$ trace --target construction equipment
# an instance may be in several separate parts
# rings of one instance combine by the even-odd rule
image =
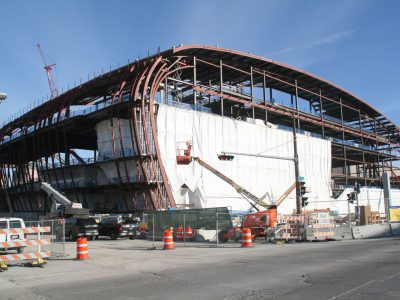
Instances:
[[[271,205],[266,203],[264,200],[266,193],[263,197],[259,198],[257,197],[241,186],[234,181],[223,174],[205,162],[198,157],[194,157],[193,160],[196,161],[202,166],[214,174],[218,177],[223,180],[229,184],[256,210],[259,211],[261,210],[256,206],[258,205],[267,209],[269,209],[275,207],[275,205]]]
[[[75,217],[84,218],[89,216],[89,209],[83,208],[81,203],[72,202],[58,191],[52,187],[49,183],[41,182],[40,185],[40,189],[47,193],[52,202],[51,210],[46,217],[51,218],[60,218],[60,217],[64,218]]]
[[[177,164],[189,165],[192,160],[191,155],[191,149],[192,143],[189,141],[185,142],[178,142],[177,153],[177,157],[176,155],[177,160]]]
[[[269,204],[264,201],[267,194],[267,192],[263,197],[259,198],[219,171],[198,157],[191,157],[191,150],[192,144],[189,140],[186,144],[187,148],[177,148],[181,151],[177,151],[177,164],[190,164],[191,160],[196,161],[202,166],[233,187],[256,211],[244,215],[242,226],[231,228],[222,241],[223,242],[229,239],[240,240],[241,238],[243,228],[250,228],[252,233],[252,238],[261,237],[267,237],[270,231],[271,233],[277,225],[277,206],[281,204],[296,187],[296,182],[291,185],[278,199],[275,203]],[[222,159],[218,156],[219,159],[229,161],[234,158],[230,155],[223,155]],[[259,207],[266,209],[261,211],[260,211]]]
[[[262,211],[254,212],[245,214],[243,220],[242,224],[242,228],[250,228],[252,231],[252,237],[268,237],[273,232],[277,225],[277,208],[290,194],[294,190],[296,186],[296,181],[274,202],[274,205],[271,205],[269,209]],[[234,235],[236,239],[240,238],[240,234],[236,232]]]
[[[273,228],[276,226],[277,210],[277,206],[273,204],[269,204],[264,201],[266,194],[263,197],[259,198],[254,195],[231,179],[226,176],[199,158],[194,156],[193,160],[197,161],[202,166],[232,186],[257,212],[245,214],[241,227],[237,228],[232,228],[228,233],[225,240],[229,239],[240,240],[242,236],[242,231],[245,227],[251,229],[252,238],[261,237],[266,237],[268,234],[268,228]],[[258,206],[265,208],[265,210],[261,211]]]
[[[44,65],[44,69],[45,69],[51,94],[51,99],[52,99],[58,96],[58,90],[56,86],[55,82],[52,76],[52,71],[55,64],[48,64],[46,59],[44,51],[41,46],[40,44],[37,44],[38,49],[42,58]]]

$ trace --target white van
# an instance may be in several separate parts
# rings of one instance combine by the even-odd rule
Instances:
[[[25,228],[25,224],[22,218],[0,218],[0,229],[8,229]],[[0,242],[10,242],[21,241],[25,241],[25,234],[21,233],[18,233],[14,234],[0,234]],[[22,253],[24,247],[4,248],[3,249],[0,243],[0,251],[17,250],[18,253]]]

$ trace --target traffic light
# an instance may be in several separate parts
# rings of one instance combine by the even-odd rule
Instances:
[[[221,160],[227,161],[231,161],[235,158],[234,157],[233,155],[221,154],[217,154],[218,159]]]
[[[347,194],[348,201],[353,204],[354,202],[355,199],[356,201],[356,193],[358,192],[354,191],[352,192]]]
[[[304,177],[300,177],[299,183],[300,185],[301,204],[302,207],[304,207],[308,205],[308,196],[305,195],[308,193],[305,180],[304,181]]]

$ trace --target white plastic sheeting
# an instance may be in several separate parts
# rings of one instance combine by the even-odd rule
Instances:
[[[130,157],[133,153],[130,126],[129,120],[113,118],[113,123],[110,119],[99,122],[95,127],[97,135],[98,155],[97,160],[106,160],[113,159],[116,154],[118,158],[123,156]],[[136,181],[137,170],[135,162],[131,159],[124,162],[118,162],[118,170],[115,163],[116,162],[105,162],[99,165],[103,172],[98,174],[98,181],[109,179],[119,182],[119,174],[125,182],[130,181]]]
[[[236,120],[202,112],[181,109],[164,105],[160,105],[157,118],[158,136],[163,162],[165,166],[175,200],[178,205],[184,204],[198,208],[226,206],[230,207],[234,210],[248,210],[251,206],[229,184],[220,179],[196,162],[192,162],[188,165],[177,165],[176,160],[177,142],[192,141],[192,156],[199,157],[258,197],[266,195],[266,201],[274,201],[288,189],[295,181],[294,165],[292,161],[236,155],[232,161],[221,161],[216,157],[222,150],[242,153],[293,157],[293,139],[292,132]],[[329,201],[331,192],[330,187],[331,177],[331,145],[329,141],[297,133],[300,175],[305,177],[306,182],[311,191],[309,198],[309,202]],[[281,213],[291,213],[295,207],[295,191],[278,207]]]
[[[101,159],[105,156],[114,156],[114,146],[115,148],[115,152],[118,153],[123,149],[125,150],[132,150],[132,144],[129,120],[123,119],[113,118],[112,123],[110,119],[105,120],[98,123],[95,128],[97,135],[98,155],[98,159]],[[115,143],[112,142],[114,139]]]

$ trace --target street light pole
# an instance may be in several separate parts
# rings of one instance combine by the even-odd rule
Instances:
[[[279,107],[283,109],[291,115],[293,122],[292,126],[293,142],[293,158],[280,156],[268,155],[252,154],[236,152],[226,151],[224,150],[220,152],[225,155],[227,154],[238,155],[250,156],[277,159],[290,160],[294,162],[295,176],[295,181],[296,189],[295,187],[296,195],[296,214],[301,215],[301,200],[300,179],[299,162],[297,144],[297,137],[296,133],[297,131],[296,122],[296,118],[294,114],[283,106],[276,103],[272,103],[272,106]]]

